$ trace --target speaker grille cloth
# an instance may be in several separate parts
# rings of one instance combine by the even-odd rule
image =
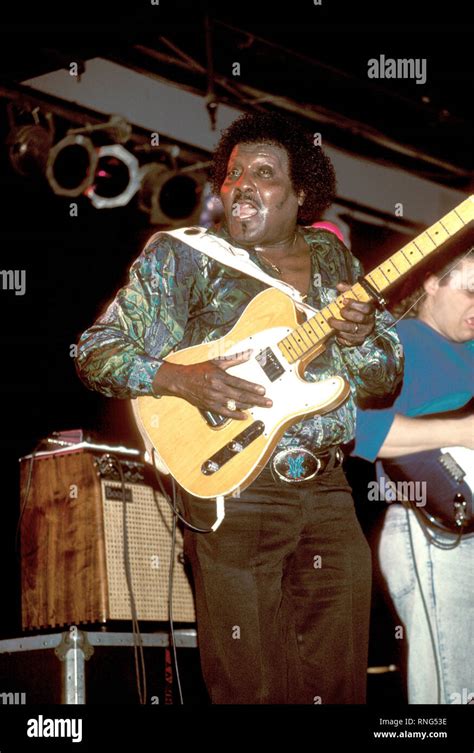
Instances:
[[[148,486],[126,483],[126,513],[128,548],[133,591],[138,619],[164,621],[168,620],[168,588],[173,516],[171,509],[163,496]],[[130,596],[125,575],[123,517],[123,500],[107,498],[112,494],[115,498],[121,490],[121,483],[102,480],[103,508],[110,615],[110,619],[131,620]],[[176,538],[173,585],[173,620],[185,622],[195,622],[195,615],[192,591],[182,563],[183,553],[183,539],[181,531],[177,528]]]

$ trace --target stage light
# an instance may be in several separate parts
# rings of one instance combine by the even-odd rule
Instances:
[[[10,162],[16,171],[26,177],[35,173],[46,176],[49,185],[56,195],[67,197],[86,196],[96,209],[123,207],[138,193],[138,207],[148,214],[151,224],[177,227],[198,222],[208,194],[204,193],[208,163],[196,161],[186,165],[179,164],[180,146],[171,144],[162,147],[159,156],[167,161],[140,164],[134,150],[143,151],[136,144],[133,152],[127,150],[120,142],[131,141],[132,126],[120,116],[114,115],[106,122],[69,129],[64,137],[54,144],[54,130],[50,112],[44,116],[51,121],[49,129],[39,122],[39,114],[35,112],[27,114],[35,119],[34,124],[17,125],[13,113],[9,119],[11,130],[8,140]],[[208,203],[204,219],[214,225],[220,210]]]
[[[172,170],[161,164],[153,163],[142,168],[142,184],[139,194],[139,208],[150,216],[150,224],[160,224],[170,226],[182,226],[184,222],[193,223],[199,217],[205,176],[203,172],[187,170]]]
[[[54,145],[50,151],[47,159],[46,176],[51,187],[56,195],[77,197],[86,191],[93,181],[98,159],[96,149],[89,138],[79,134],[67,136]]]
[[[116,144],[102,147],[97,151],[97,164],[92,184],[85,192],[96,209],[112,208],[126,205],[140,188],[141,174],[137,158],[122,146]]]
[[[24,176],[28,176],[43,175],[45,171],[49,153],[53,139],[52,131],[45,128],[38,124],[31,124],[17,127],[12,130],[7,139],[9,159],[15,171]]]
[[[89,136],[95,133],[101,133],[106,135],[108,141],[112,143],[118,143],[122,144],[127,142],[132,136],[132,127],[126,119],[119,115],[112,115],[108,121],[95,124],[86,123],[85,125],[79,128],[72,128],[68,130],[68,135],[79,134]]]

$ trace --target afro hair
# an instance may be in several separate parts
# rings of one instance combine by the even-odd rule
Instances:
[[[281,146],[288,153],[290,178],[295,193],[305,191],[305,200],[298,213],[297,223],[303,225],[310,225],[320,219],[321,215],[333,202],[336,191],[336,179],[332,163],[319,146],[314,145],[312,135],[304,131],[299,123],[277,114],[269,113],[259,114],[244,114],[234,121],[222,134],[214,153],[210,174],[211,187],[214,194],[218,195],[226,176],[229,157],[234,147],[241,143],[263,143]]]

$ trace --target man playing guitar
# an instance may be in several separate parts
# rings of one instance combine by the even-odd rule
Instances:
[[[380,410],[358,410],[355,454],[372,461],[378,456],[390,478],[395,479],[401,471],[405,480],[412,475],[426,485],[427,509],[412,504],[392,504],[386,511],[378,551],[380,565],[400,627],[407,659],[406,681],[409,703],[458,703],[474,694],[474,658],[471,645],[474,620],[474,598],[472,588],[472,575],[474,571],[474,534],[472,530],[472,489],[466,485],[465,478],[472,470],[472,457],[468,457],[463,471],[449,455],[449,447],[474,448],[474,419],[472,411],[474,387],[474,250],[467,245],[461,253],[441,260],[402,302],[395,313],[406,317],[396,325],[404,349],[405,367],[403,386],[393,406]],[[451,483],[453,492],[444,486],[442,472]],[[463,482],[462,493],[454,494]],[[430,509],[430,499],[438,507]]]
[[[347,299],[339,317],[327,319],[336,334],[316,364],[309,362],[305,375],[312,382],[335,373],[343,376],[350,388],[346,402],[325,415],[309,415],[288,428],[263,471],[239,496],[225,499],[225,518],[217,531],[204,534],[185,529],[185,544],[193,569],[202,670],[213,703],[363,703],[365,699],[370,593],[370,553],[355,514],[350,488],[341,466],[341,446],[354,437],[355,396],[383,396],[396,389],[402,370],[398,336],[387,326],[393,321],[387,312],[374,312],[373,303]],[[251,300],[267,288],[264,283],[216,261],[165,233],[156,233],[131,268],[130,279],[106,311],[80,338],[77,368],[86,385],[111,397],[173,396],[225,418],[242,420],[251,406],[271,407],[263,387],[226,372],[247,355],[180,366],[163,360],[171,351],[219,338],[230,330]],[[241,117],[225,131],[215,152],[212,178],[214,191],[220,194],[226,214],[223,227],[208,232],[246,249],[260,269],[302,291],[308,304],[318,311],[359,279],[361,266],[333,233],[309,227],[333,201],[336,180],[330,161],[298,125],[273,114]],[[214,507],[209,501],[183,493],[185,516],[196,526],[208,528],[214,519]],[[173,450],[180,456],[179,440]]]

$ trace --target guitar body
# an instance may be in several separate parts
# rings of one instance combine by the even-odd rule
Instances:
[[[474,451],[464,447],[448,447],[437,450],[433,450],[401,456],[397,458],[383,461],[384,467],[392,480],[396,482],[420,482],[425,484],[426,504],[422,505],[413,501],[408,493],[408,501],[414,510],[423,517],[426,523],[433,529],[446,532],[467,534],[474,532],[473,498],[474,480]]]
[[[306,417],[331,411],[347,399],[351,388],[340,375],[315,382],[308,382],[302,377],[307,364],[323,351],[324,345],[316,347],[295,363],[289,363],[277,344],[298,326],[295,304],[287,295],[273,288],[261,292],[252,300],[230,332],[222,338],[174,352],[165,358],[168,362],[189,365],[242,352],[249,349],[253,351],[249,360],[228,369],[228,373],[264,386],[268,397],[274,402],[271,408],[255,407],[247,411],[247,420],[234,420],[207,414],[181,398],[164,396],[159,399],[146,396],[131,401],[136,420],[150,458],[162,472],[171,473],[181,486],[196,497],[207,498],[235,494],[249,485],[261,472],[279,440],[288,427]],[[219,421],[215,426],[210,419]]]

